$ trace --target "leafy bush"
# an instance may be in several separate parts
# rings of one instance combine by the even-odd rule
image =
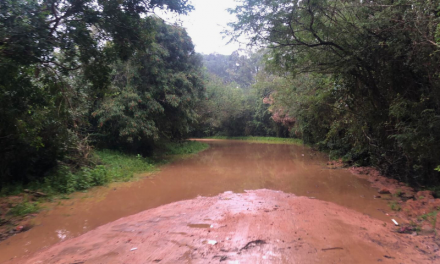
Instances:
[[[148,1],[138,0],[126,1],[112,0],[95,2],[78,0],[5,0],[0,5],[0,186],[40,183],[54,167],[60,170],[48,179],[51,187],[66,192],[83,189],[109,181],[102,170],[80,168],[95,167],[89,159],[91,148],[89,144],[101,144],[126,150],[138,145],[140,150],[148,149],[158,137],[182,139],[196,119],[191,110],[202,95],[201,64],[190,38],[183,28],[166,24],[155,16],[149,15],[152,10],[158,8],[178,14],[186,14],[194,8],[186,0]],[[135,140],[143,144],[131,144]]]

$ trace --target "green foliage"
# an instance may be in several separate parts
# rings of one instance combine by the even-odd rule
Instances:
[[[179,14],[186,14],[194,8],[185,0],[126,1],[60,0],[4,0],[0,6],[0,154],[0,182],[2,189],[31,183],[38,185],[45,180],[51,191],[68,193],[104,184],[115,179],[129,179],[131,175],[108,165],[96,166],[90,144],[141,155],[134,159],[140,162],[164,140],[180,141],[189,135],[204,136],[271,136],[300,138],[307,144],[312,144],[330,152],[331,157],[339,157],[358,165],[374,164],[388,175],[410,183],[440,184],[440,88],[440,21],[437,2],[416,0],[361,2],[315,0],[305,1],[263,0],[239,0],[236,8],[230,11],[238,17],[228,35],[235,40],[246,34],[257,47],[266,46],[267,50],[241,55],[237,51],[229,56],[213,54],[203,56],[207,74],[202,74],[202,56],[195,54],[193,44],[185,30],[175,25],[168,25],[150,13],[158,8]],[[170,154],[197,151],[199,147],[185,143],[177,148],[171,147]],[[45,178],[55,167],[58,171]],[[104,159],[117,154],[104,154]]]
[[[15,216],[22,216],[34,213],[37,213],[40,209],[40,207],[38,203],[36,202],[31,202],[25,201],[16,205],[8,211],[8,214]]]
[[[439,3],[416,0],[361,2],[324,1],[241,0],[236,8],[230,11],[239,19],[231,25],[232,29],[228,35],[233,39],[238,39],[243,35],[249,36],[255,46],[267,45],[271,51],[266,57],[268,70],[282,78],[271,94],[273,99],[272,110],[279,110],[296,119],[294,130],[296,135],[300,135],[306,143],[316,144],[322,149],[329,149],[332,156],[338,156],[358,164],[372,164],[378,166],[382,172],[406,182],[440,184],[439,172],[434,170],[440,163],[440,152],[436,151],[440,143],[440,58],[438,39],[438,29],[440,18],[436,13]]]
[[[200,62],[194,52],[192,43],[185,31],[177,26],[168,26],[151,14],[153,10],[161,9],[179,14],[186,14],[194,8],[185,0],[125,1],[113,0],[103,1],[81,0],[5,0],[0,5],[0,90],[0,186],[39,183],[51,169],[57,167],[72,179],[61,176],[52,176],[52,180],[65,192],[84,189],[108,181],[99,169],[80,169],[95,166],[90,159],[91,144],[102,145],[133,151],[133,146],[148,150],[153,146],[151,139],[157,137],[172,138],[185,136],[196,117],[192,109],[200,96],[202,84],[199,77]],[[132,145],[134,140],[143,143]],[[91,116],[94,111],[97,117]]]
[[[432,212],[424,214],[418,217],[420,219],[418,220],[429,221],[434,228],[436,227],[436,222],[438,215],[438,211],[432,211]]]
[[[155,8],[161,8],[176,13],[185,14],[193,9],[185,0],[163,0],[146,2],[141,0],[122,1],[114,0],[105,1],[81,0],[5,0],[0,7],[1,14],[0,19],[0,38],[1,56],[9,63],[23,66],[38,65],[60,70],[60,74],[79,67],[85,69],[87,77],[96,85],[102,87],[107,66],[106,61],[116,55],[123,58],[128,58],[137,49],[149,44],[141,35],[146,33],[139,27],[143,26],[139,21]],[[98,43],[112,39],[111,50],[106,49],[111,45],[104,47]],[[103,70],[105,74],[98,74]],[[55,48],[60,49],[54,53]],[[154,34],[153,30],[148,34]]]
[[[206,88],[206,99],[200,103],[196,109],[199,116],[199,124],[193,134],[198,137],[213,136],[213,135],[224,136],[288,136],[288,128],[274,121],[269,110],[269,105],[265,104],[263,100],[267,94],[269,88],[258,82],[258,76],[263,74],[263,69],[261,59],[265,52],[250,53],[245,56],[240,56],[236,52],[229,56],[213,54],[208,55],[204,55],[204,62],[207,67],[208,73],[205,78]],[[269,84],[269,81],[264,84]]]
[[[401,209],[400,203],[399,205],[396,201],[393,201],[389,203],[390,209],[394,211],[400,211]]]
[[[99,186],[104,185],[112,180],[112,175],[109,174],[106,168],[102,165],[99,165],[92,169],[85,167],[76,172],[72,172],[70,168],[66,166],[62,166],[58,168],[56,172],[49,176],[45,178],[44,184],[41,188],[46,192],[50,194],[61,193],[71,193],[77,191],[83,191],[95,186]]]
[[[196,153],[205,150],[210,146],[208,144],[196,141],[187,141],[183,142],[167,142],[162,144],[157,147],[162,150],[164,155],[180,155]]]
[[[65,193],[69,193],[76,191],[85,190],[94,186],[104,185],[110,182],[128,181],[132,179],[135,174],[156,171],[156,165],[162,161],[149,158],[145,158],[140,155],[131,155],[112,150],[96,150],[96,154],[103,165],[99,165],[92,169],[86,168],[72,175],[67,174],[67,176],[61,171],[57,171],[57,175],[60,175],[59,179],[63,179],[65,181],[54,181],[50,182],[49,186],[58,186],[55,188],[58,192]],[[159,153],[163,151],[163,155],[175,155],[196,153],[205,149],[209,146],[203,143],[191,141],[186,142],[166,143],[157,146]]]
[[[204,94],[204,87],[201,75],[201,61],[199,57],[194,51],[194,47],[185,30],[179,27],[167,25],[159,19],[153,19],[156,33],[153,39],[153,43],[148,49],[140,50],[136,56],[127,61],[118,61],[113,67],[111,87],[96,110],[92,114],[97,120],[98,126],[106,138],[100,139],[119,147],[124,146],[132,151],[134,147],[139,150],[145,149],[146,145],[151,145],[151,140],[181,138],[186,137],[191,127],[196,121],[196,114],[193,110]]]
[[[209,75],[206,82],[206,96],[205,101],[201,102],[198,108],[200,126],[203,134],[210,135],[223,132],[232,135],[243,135],[245,129],[243,124],[245,117],[248,113],[246,110],[246,100],[243,90],[238,88],[235,84],[231,84],[225,85],[222,79],[214,75]]]
[[[128,181],[133,178],[135,173],[148,172],[155,169],[155,164],[149,159],[133,155],[124,154],[120,152],[109,150],[97,150],[93,152],[95,161],[103,164],[90,167],[82,167],[74,172],[71,168],[65,165],[57,168],[50,174],[46,177],[42,183],[34,182],[28,187],[35,190],[40,190],[49,195],[64,194],[69,194],[78,191],[84,191],[95,186],[102,186],[111,182],[122,181]]]
[[[8,183],[10,184],[3,185],[1,186],[0,191],[0,197],[4,197],[10,195],[18,195],[22,192],[24,188],[22,184],[14,184]]]
[[[100,150],[96,151],[104,166],[109,176],[109,181],[127,181],[133,178],[134,174],[139,173],[146,172],[150,172],[155,170],[155,165],[153,161],[147,158],[139,157],[135,155],[124,154],[120,152],[109,150]]]
[[[157,166],[165,161],[163,158],[172,155],[181,155],[195,153],[202,151],[208,148],[208,144],[194,141],[184,141],[182,142],[163,142],[156,145],[155,156],[161,157],[157,159],[143,157],[139,154],[135,155],[125,154],[121,152],[112,150],[96,150],[92,152],[94,162],[102,164],[91,167],[82,167],[75,171],[66,165],[60,166],[46,177],[43,182],[33,182],[26,186],[28,189],[41,191],[50,196],[61,194],[69,194],[78,191],[84,191],[95,186],[102,186],[112,182],[130,181],[137,174],[155,171]],[[23,192],[23,186],[19,184],[14,185],[10,184],[1,188],[0,192],[1,196],[18,194]],[[23,208],[31,207],[31,203],[26,203],[15,209],[21,212]],[[62,196],[63,199],[68,197]]]

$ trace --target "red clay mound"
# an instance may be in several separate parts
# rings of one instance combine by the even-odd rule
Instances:
[[[127,217],[105,225],[76,238],[65,241],[38,253],[29,259],[14,259],[15,263],[82,263],[128,263],[272,263],[438,263],[439,251],[429,254],[420,242],[421,238],[390,232],[394,228],[380,221],[331,203],[269,190],[258,190],[241,194],[225,193],[215,197],[205,197],[173,203]]]

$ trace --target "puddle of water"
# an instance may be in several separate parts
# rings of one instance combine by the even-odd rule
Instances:
[[[191,228],[211,228],[211,225],[209,224],[188,224],[187,226]]]
[[[86,193],[76,193],[71,200],[62,201],[63,205],[54,205],[53,209],[39,214],[34,220],[36,226],[30,230],[0,242],[0,262],[31,253],[69,238],[78,236],[99,226],[126,216],[176,201],[194,198],[198,196],[214,196],[227,191],[239,192],[263,188],[277,190],[336,203],[390,223],[390,217],[377,209],[390,211],[386,201],[373,198],[377,193],[366,180],[359,179],[346,170],[328,169],[326,165],[329,158],[304,146],[271,144],[253,144],[239,141],[217,140],[203,140],[210,144],[211,148],[195,156],[174,162],[164,167],[155,176],[132,183],[120,183],[94,189]]]

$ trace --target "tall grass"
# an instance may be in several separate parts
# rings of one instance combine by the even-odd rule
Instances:
[[[100,150],[95,152],[103,163],[110,177],[110,181],[127,181],[131,179],[135,173],[148,172],[155,170],[158,162],[148,158],[143,157],[139,155],[130,155],[122,153],[117,151],[107,150]]]
[[[40,207],[38,202],[34,202],[24,201],[23,202],[16,205],[8,211],[8,215],[17,216],[24,216],[29,214],[36,213],[40,210]]]
[[[197,153],[204,150],[208,148],[209,146],[208,144],[196,141],[183,141],[185,142],[171,143],[164,143],[161,147],[164,152],[165,155],[182,155],[186,154]]]

